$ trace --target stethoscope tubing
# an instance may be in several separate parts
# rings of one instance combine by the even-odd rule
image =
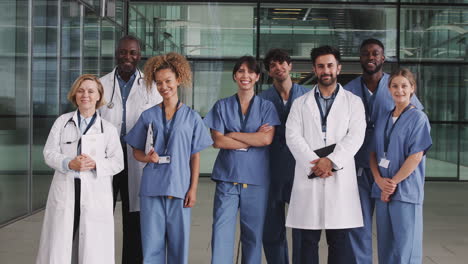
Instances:
[[[118,69],[116,68],[114,71],[113,82],[113,86],[112,93],[110,101],[106,106],[107,107],[110,109],[112,109],[114,105],[113,100],[113,99],[115,92],[115,81],[117,77],[117,73]],[[137,68],[136,70],[138,73],[138,77],[139,75],[137,82],[139,86],[140,84],[140,80],[142,79],[142,75],[140,69]]]

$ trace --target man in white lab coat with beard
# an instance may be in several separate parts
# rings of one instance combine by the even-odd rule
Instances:
[[[354,160],[354,156],[362,145],[364,138],[366,125],[364,108],[360,98],[345,90],[336,81],[341,69],[339,50],[329,46],[324,46],[312,49],[311,54],[314,72],[319,82],[311,91],[296,99],[292,106],[286,125],[286,142],[296,161],[294,181],[288,213],[286,226],[300,230],[302,239],[301,244],[300,263],[319,263],[318,252],[318,245],[322,228],[326,230],[327,242],[329,246],[328,263],[339,264],[348,262],[345,258],[346,236],[349,228],[362,227],[363,223]],[[336,143],[333,151],[321,158],[313,151]]]

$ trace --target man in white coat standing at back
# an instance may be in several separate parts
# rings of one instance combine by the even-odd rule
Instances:
[[[300,263],[319,264],[318,245],[322,229],[326,230],[328,249],[328,264],[346,264],[345,251],[348,228],[362,227],[363,222],[355,172],[354,156],[362,144],[364,139],[366,125],[364,108],[361,99],[344,89],[337,81],[341,68],[339,51],[329,45],[312,49],[311,54],[314,72],[317,77],[318,83],[311,91],[296,99],[292,106],[290,114],[286,123],[286,138],[287,144],[296,161],[294,181],[288,213],[286,226],[301,230],[301,244]],[[313,151],[336,144],[321,158]]]
[[[135,264],[142,263],[143,259],[142,254],[139,209],[139,192],[142,170],[145,164],[135,160],[132,152],[132,148],[127,146],[123,138],[131,129],[134,125],[143,111],[159,103],[162,99],[156,88],[153,84],[145,84],[142,73],[137,67],[141,57],[141,52],[140,41],[135,37],[128,35],[123,37],[119,40],[115,53],[115,57],[117,65],[112,72],[104,76],[100,79],[104,87],[104,95],[107,105],[100,108],[102,118],[112,123],[117,129],[120,134],[120,139],[124,153],[125,167],[122,172],[114,176],[113,182],[114,208],[119,191],[122,202],[123,236],[122,263],[124,264],[128,263]]]

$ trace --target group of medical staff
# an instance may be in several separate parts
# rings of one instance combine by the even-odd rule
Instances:
[[[261,76],[261,65],[253,56],[243,56],[236,61],[231,75],[238,90],[231,96],[218,100],[204,118],[180,100],[177,90],[189,88],[192,82],[192,73],[189,62],[180,54],[170,53],[153,57],[146,62],[143,72],[136,67],[141,58],[140,42],[133,36],[125,36],[119,40],[115,54],[117,65],[113,71],[100,79],[92,75],[81,75],[73,85],[67,97],[78,110],[60,116],[53,125],[44,149],[45,161],[55,172],[48,198],[38,255],[36,263],[114,263],[114,245],[113,212],[118,193],[122,199],[123,233],[122,263],[189,263],[189,249],[191,209],[196,204],[200,165],[200,151],[210,146],[220,149],[211,176],[216,185],[214,197],[211,247],[212,251],[211,263],[233,263],[237,220],[239,213],[241,262],[255,264],[262,262],[262,246],[268,263],[289,263],[286,226],[292,227],[292,263],[318,263],[318,244],[321,229],[326,231],[329,248],[328,263],[372,263],[372,216],[376,210],[378,254],[379,263],[422,263],[422,207],[424,191],[425,155],[432,143],[429,122],[415,94],[416,84],[413,74],[408,69],[400,69],[389,75],[383,72],[384,46],[378,39],[367,39],[360,45],[360,58],[363,74],[343,87],[336,81],[341,69],[339,51],[329,46],[314,48],[310,54],[318,84],[310,90],[292,82],[290,75],[292,64],[289,54],[283,49],[271,49],[262,61],[273,85],[259,95],[255,95],[255,87]],[[333,147],[329,153],[320,156],[317,150],[323,147]]]

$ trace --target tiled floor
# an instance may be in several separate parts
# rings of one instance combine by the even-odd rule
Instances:
[[[461,264],[468,263],[468,183],[428,182],[426,186],[426,196],[424,208],[424,264]],[[0,264],[29,264],[34,262],[37,251],[43,215],[41,212],[0,229]],[[198,194],[198,203],[192,213],[192,228],[191,235],[190,264],[205,264],[210,262],[210,250],[212,203],[214,185],[208,178],[202,178]],[[116,248],[120,249],[122,236],[120,230],[121,220],[119,207],[116,212]],[[321,252],[321,263],[326,263],[326,255],[325,244],[322,243]],[[118,263],[120,263],[120,251],[116,250]]]

